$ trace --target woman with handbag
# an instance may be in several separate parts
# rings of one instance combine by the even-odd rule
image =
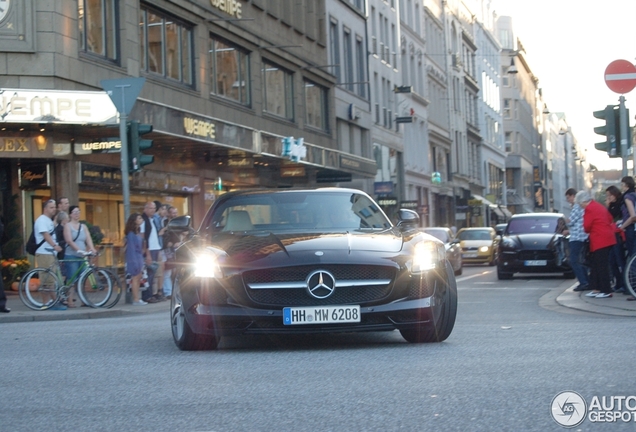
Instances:
[[[140,234],[140,227],[144,222],[140,213],[132,213],[129,217],[126,223],[124,232],[126,245],[125,259],[126,273],[130,276],[133,305],[137,306],[146,304],[148,303],[140,299],[140,283],[142,272],[144,266],[143,245],[143,240]]]

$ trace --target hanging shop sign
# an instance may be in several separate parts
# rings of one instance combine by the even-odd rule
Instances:
[[[106,92],[62,91],[13,89],[0,89],[0,123],[44,123],[67,124],[99,124],[104,125],[111,124],[115,125],[118,121],[117,111]]]
[[[31,188],[50,187],[50,173],[49,164],[43,163],[41,164],[23,164],[19,166],[19,173],[20,187],[25,188]]]
[[[120,186],[122,181],[121,172],[119,168],[81,162],[78,162],[79,166],[79,182],[82,184],[107,185],[111,187]]]
[[[402,201],[400,205],[400,208],[407,209],[416,210],[418,207],[418,201],[414,200],[410,200],[408,201]]]

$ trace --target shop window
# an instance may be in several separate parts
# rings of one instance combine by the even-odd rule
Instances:
[[[307,125],[324,130],[328,130],[327,113],[327,89],[312,82],[307,80],[304,81],[305,95],[306,119]]]
[[[113,61],[118,60],[117,20],[118,12],[118,0],[78,0],[78,19],[80,46],[81,50],[85,52],[100,56]]]
[[[142,6],[139,23],[140,29],[140,48],[141,70],[189,85],[193,84],[192,69],[193,54],[192,49],[192,30],[190,26],[179,22],[174,18],[146,8]]]
[[[264,108],[266,112],[291,120],[294,118],[293,105],[293,97],[292,74],[284,69],[271,63],[264,61],[262,70],[264,98]]]
[[[210,40],[210,63],[211,67],[210,80],[211,94],[224,97],[249,106],[250,102],[249,54],[238,48],[224,41],[212,37]]]

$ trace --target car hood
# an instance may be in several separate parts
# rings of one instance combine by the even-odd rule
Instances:
[[[302,259],[312,257],[309,261],[322,256],[328,257],[352,255],[357,252],[364,253],[381,253],[385,255],[393,255],[402,251],[404,240],[399,230],[392,229],[379,232],[305,233],[277,233],[267,232],[243,235],[244,234],[223,234],[216,236],[213,240],[213,246],[225,251],[231,261],[249,262],[264,259]]]
[[[516,247],[526,250],[543,250],[552,246],[563,238],[562,234],[542,233],[534,233],[530,234],[520,234],[507,236],[506,239],[513,241]]]

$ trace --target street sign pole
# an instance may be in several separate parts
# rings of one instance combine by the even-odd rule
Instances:
[[[627,171],[628,147],[627,137],[628,137],[629,120],[627,115],[627,111],[625,105],[625,97],[621,95],[619,99],[619,106],[620,132],[621,140],[619,144],[621,145],[622,163],[622,177],[628,176]]]
[[[122,106],[123,108],[120,114],[120,137],[121,143],[120,166],[122,178],[122,193],[124,208],[124,220],[127,221],[130,214],[130,190],[129,177],[128,154],[129,150],[127,132],[126,128],[127,124],[127,112],[125,108],[125,88],[130,87],[126,85],[116,85],[115,87],[120,89],[121,93]]]
[[[127,118],[145,82],[145,78],[127,78],[123,79],[102,80],[101,85],[107,93],[120,114],[120,127],[121,155],[120,166],[122,178],[122,193],[124,205],[124,215],[126,222],[130,214],[130,189],[129,178],[128,155],[129,151],[127,135]]]

